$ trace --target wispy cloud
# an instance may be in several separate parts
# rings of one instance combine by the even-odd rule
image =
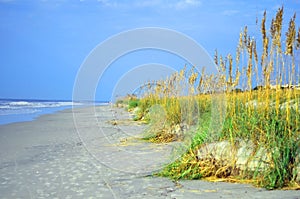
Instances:
[[[160,0],[146,0],[142,1],[137,1],[133,3],[134,6],[141,7],[153,7],[158,6],[162,4],[162,1]]]
[[[229,9],[231,10],[224,10],[222,13],[222,15],[231,16],[241,13],[240,12],[239,10],[233,10]]]
[[[172,9],[181,10],[193,7],[197,7],[201,5],[202,4],[200,0],[176,0],[172,1],[164,0],[139,0],[123,2],[114,0],[96,0],[104,6],[110,7],[121,8],[119,7],[136,8],[161,8]]]
[[[185,9],[191,7],[197,7],[201,5],[202,4],[201,1],[197,0],[181,0],[177,2],[177,4],[176,2],[174,6],[175,8],[180,10]]]
[[[110,0],[96,0],[104,6],[111,7],[118,7],[123,5],[124,3],[116,1]]]

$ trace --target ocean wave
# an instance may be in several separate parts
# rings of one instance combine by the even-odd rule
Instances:
[[[30,106],[32,103],[24,101],[17,101],[15,102],[10,102],[9,105],[12,106]]]
[[[38,112],[42,112],[44,110],[51,108],[70,107],[75,106],[79,106],[83,105],[82,103],[69,101],[48,101],[28,100],[29,101],[23,100],[0,100],[0,115],[5,115],[26,114],[33,114]]]
[[[51,108],[67,106],[78,106],[83,105],[82,103],[74,102],[37,102],[19,101],[14,101],[10,102],[4,101],[5,102],[0,102],[0,109],[16,109],[33,108]]]

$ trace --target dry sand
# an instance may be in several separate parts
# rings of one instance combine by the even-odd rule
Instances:
[[[215,183],[198,180],[173,182],[169,179],[149,176],[153,171],[157,170],[177,156],[178,143],[166,145],[146,143],[138,140],[146,126],[129,121],[130,116],[124,110],[104,106],[95,108],[80,108],[62,111],[54,114],[41,116],[34,121],[17,123],[0,126],[0,198],[122,198],[300,198],[300,191],[285,191],[281,190],[269,191],[244,184]],[[117,122],[108,122],[113,120]]]

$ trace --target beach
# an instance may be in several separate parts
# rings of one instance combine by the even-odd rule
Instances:
[[[0,126],[0,198],[108,198],[294,198],[300,198],[300,191],[285,190],[278,190],[270,191],[247,184],[239,184],[220,182],[209,182],[201,180],[181,180],[177,182],[167,178],[153,177],[151,174],[176,158],[174,151],[178,143],[164,144],[148,143],[139,139],[148,126],[131,120],[131,115],[123,109],[107,106],[88,107],[64,110],[53,114],[43,115],[33,121],[8,124]]]

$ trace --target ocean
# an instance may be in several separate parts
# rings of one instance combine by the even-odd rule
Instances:
[[[17,99],[0,99],[0,125],[18,122],[31,121],[42,115],[46,114],[50,114],[59,111],[67,109],[74,107],[77,107],[89,105],[95,105],[108,104],[104,102],[96,102],[84,103],[76,102],[61,100],[35,100],[21,99],[23,100]]]

